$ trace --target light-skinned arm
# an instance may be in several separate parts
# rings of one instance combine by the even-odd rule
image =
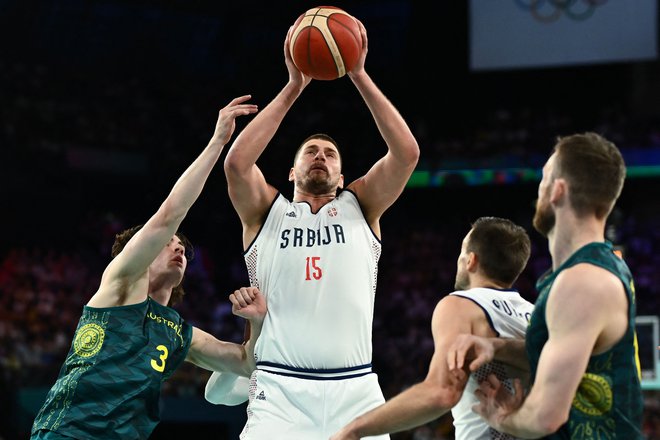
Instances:
[[[447,362],[449,370],[458,375],[463,374],[465,364],[468,363],[468,370],[473,373],[483,365],[493,360],[499,361],[513,366],[523,371],[529,371],[529,365],[525,350],[525,340],[521,338],[501,338],[495,337],[489,338],[467,333],[464,333],[457,336],[457,337],[447,352]]]
[[[249,377],[255,367],[254,352],[254,346],[260,332],[267,310],[265,298],[256,287],[242,287],[229,296],[232,303],[232,310],[234,314],[249,320],[252,331],[250,338],[245,345],[221,341],[209,334],[197,328],[193,328],[193,334],[192,343],[186,360],[200,367],[213,371],[226,371],[242,376]]]
[[[147,292],[145,275],[146,271],[165,245],[171,240],[189,210],[200,194],[226,143],[230,140],[235,128],[235,119],[239,116],[257,112],[256,105],[245,103],[251,98],[249,94],[234,99],[226,106],[220,110],[213,136],[207,146],[179,178],[157,211],[129,241],[120,254],[113,259],[103,273],[99,289],[87,305],[94,307],[108,307],[138,303],[146,300]]]
[[[533,384],[524,402],[519,395],[512,396],[502,392],[497,381],[485,381],[477,392],[480,402],[474,409],[496,429],[518,437],[531,439],[545,436],[556,431],[567,421],[572,402],[591,356],[609,350],[624,334],[628,325],[627,300],[621,281],[613,274],[601,268],[587,264],[580,264],[562,272],[554,282],[546,307],[546,321],[548,326],[549,338],[542,350]]]
[[[488,335],[492,334],[482,309],[469,299],[452,296],[447,296],[439,302],[434,311],[431,325],[435,348],[426,378],[421,382],[412,386],[380,406],[356,418],[333,436],[330,440],[355,440],[363,437],[403,431],[422,425],[436,419],[450,410],[461,399],[467,380],[467,374],[460,382],[448,371],[445,353],[458,333],[475,331],[481,334]]]
[[[264,214],[270,206],[278,190],[268,184],[263,174],[256,163],[268,144],[272,139],[284,118],[304,89],[310,83],[311,78],[302,74],[296,67],[292,60],[289,50],[289,41],[291,30],[290,28],[284,42],[284,52],[285,62],[289,77],[288,82],[275,98],[254,118],[246,126],[236,138],[228,152],[224,162],[224,168],[227,180],[230,199],[242,222],[244,233],[244,245],[248,244],[259,229]]]
[[[368,42],[366,30],[362,23],[358,21],[361,30],[362,40],[362,50],[361,55],[355,67],[350,71],[348,75],[367,105],[374,119],[378,129],[388,148],[387,153],[373,165],[365,175],[350,184],[347,188],[353,190],[357,195],[368,222],[379,234],[380,228],[377,222],[386,209],[392,205],[402,192],[418,162],[420,152],[418,144],[408,125],[397,109],[376,85],[365,69],[365,63],[368,50]]]

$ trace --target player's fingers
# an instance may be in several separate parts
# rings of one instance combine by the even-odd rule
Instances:
[[[235,290],[233,294],[232,294],[235,299],[235,304],[240,307],[244,307],[248,304],[245,300],[243,295],[240,290],[241,289],[236,289],[238,290]]]
[[[255,104],[242,104],[231,107],[225,108],[221,110],[221,118],[223,114],[228,119],[234,119],[240,115],[244,115],[257,112],[259,107]]]
[[[450,349],[448,353],[448,363],[450,369],[462,369],[464,365],[465,359],[466,350],[461,337],[460,334]]]
[[[253,301],[254,295],[251,289],[243,287],[239,289],[239,291],[242,296],[242,297],[246,304],[251,304]]]
[[[251,94],[247,94],[235,98],[231,100],[228,106],[234,106],[242,103],[250,99],[251,99],[252,95]]]
[[[473,393],[480,403],[480,404],[484,404],[486,402],[487,398],[486,393],[485,393],[479,388],[477,388]],[[479,405],[474,405],[477,406]]]
[[[246,292],[251,298],[255,298],[257,295],[259,291],[258,292],[258,288],[251,286],[249,286],[244,288]]]
[[[287,58],[290,54],[289,49],[289,45],[293,29],[293,25],[291,25],[288,30],[285,38],[283,50],[284,49],[285,58],[286,56]]]
[[[513,380],[514,394],[519,395],[523,395],[524,393],[524,391],[521,380],[517,378]]]
[[[486,380],[490,385],[492,388],[497,389],[501,384],[501,383],[497,377],[497,376],[493,374],[489,374]]]
[[[456,369],[450,371],[450,380],[455,384],[462,387],[464,383],[468,378],[466,372],[462,369]]]
[[[474,372],[487,362],[487,358],[483,355],[479,355],[470,363],[469,367],[470,371]]]
[[[446,358],[447,366],[450,372],[456,369],[456,353],[453,349],[453,347],[448,350]]]

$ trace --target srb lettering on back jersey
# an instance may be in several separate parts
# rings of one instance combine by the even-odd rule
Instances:
[[[345,244],[346,242],[343,227],[339,224],[332,224],[315,230],[308,228],[305,229],[301,228],[283,229],[281,233],[279,247],[283,249],[290,246],[295,247],[310,247],[327,245],[332,243]]]

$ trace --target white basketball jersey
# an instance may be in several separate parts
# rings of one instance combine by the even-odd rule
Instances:
[[[268,310],[255,350],[257,361],[289,366],[303,370],[326,369],[338,369],[370,364],[372,356],[372,325],[377,276],[377,265],[381,251],[381,244],[365,220],[356,196],[347,190],[313,214],[307,202],[291,202],[279,193],[276,198],[258,235],[244,253],[251,285],[259,287],[267,298]]]
[[[498,337],[509,338],[524,338],[528,324],[534,305],[521,297],[518,292],[509,290],[499,290],[487,288],[475,288],[464,291],[454,291],[451,295],[467,298],[473,301],[482,308],[492,328],[496,333]],[[501,433],[489,427],[481,417],[472,410],[472,406],[479,402],[473,392],[478,388],[478,383],[485,379],[489,374],[494,373],[504,384],[509,390],[513,389],[511,379],[523,376],[522,372],[514,368],[498,362],[492,362],[484,365],[470,375],[461,399],[452,410],[452,414],[454,421],[456,440],[508,440],[516,438],[509,435]]]

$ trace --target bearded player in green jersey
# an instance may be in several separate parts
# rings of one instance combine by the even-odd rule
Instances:
[[[560,138],[544,167],[533,223],[536,230],[547,237],[553,267],[536,283],[539,294],[523,344],[515,340],[488,340],[484,345],[470,336],[458,340],[448,354],[448,367],[461,369],[466,358],[477,357],[469,366],[471,370],[491,356],[504,361],[527,356],[532,379],[531,387],[525,397],[520,388],[512,395],[492,376],[475,392],[481,402],[473,408],[495,429],[522,438],[586,440],[591,439],[642,440],[641,426],[643,407],[635,330],[636,301],[632,276],[628,267],[605,238],[606,221],[622,190],[626,173],[624,161],[616,146],[596,133],[585,133]]]

